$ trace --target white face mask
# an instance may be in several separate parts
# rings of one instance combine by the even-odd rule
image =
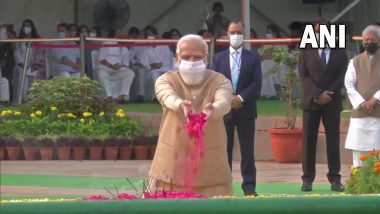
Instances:
[[[23,31],[26,35],[27,34],[31,33],[32,29],[30,27],[26,26],[24,28],[23,26]]]
[[[230,43],[232,47],[236,48],[242,45],[243,41],[243,35],[235,34],[234,35],[230,35],[229,40],[230,38]]]
[[[156,38],[153,36],[147,36],[147,40],[148,39],[152,40]]]
[[[58,32],[58,38],[65,38],[66,34],[65,32]]]
[[[0,28],[0,38],[3,39],[7,39],[8,38],[7,33],[7,31],[5,27],[4,28]]]
[[[266,36],[266,38],[274,38],[272,33],[267,33]]]
[[[178,67],[180,75],[185,83],[185,84],[190,85],[196,85],[201,83],[204,78],[206,69],[206,65],[204,61],[204,60],[195,61],[195,62],[183,60],[180,60]]]
[[[93,38],[97,36],[97,34],[93,32],[91,32],[90,31],[89,36]]]

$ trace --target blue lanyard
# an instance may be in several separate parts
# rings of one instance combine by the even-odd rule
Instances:
[[[234,62],[236,63],[238,67],[238,71],[240,72],[241,59],[241,55],[239,58],[239,60],[238,60],[234,57],[232,53],[230,53],[231,57],[232,57]],[[240,52],[236,52],[234,53],[238,53]]]

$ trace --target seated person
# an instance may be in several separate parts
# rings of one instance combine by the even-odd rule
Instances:
[[[2,78],[1,68],[0,66],[0,103],[7,102],[9,102],[9,84],[7,79],[3,77]]]
[[[100,48],[99,57],[98,76],[101,83],[105,90],[107,97],[111,99],[115,99],[119,102],[123,103],[124,102],[129,101],[129,94],[131,85],[135,75],[133,71],[129,67],[129,53],[127,48],[123,47],[107,47],[105,48]],[[124,34],[121,30],[117,30],[115,34],[115,38],[125,38]],[[102,44],[119,44],[116,42],[105,42]]]
[[[79,48],[52,48],[51,52],[53,76],[78,77],[80,76],[80,68],[81,70],[80,61],[80,52]],[[69,29],[67,24],[62,23],[57,26],[58,37],[63,38],[67,38],[72,37],[73,33],[69,33]],[[74,42],[65,42],[63,43],[59,43],[57,44],[78,45]]]

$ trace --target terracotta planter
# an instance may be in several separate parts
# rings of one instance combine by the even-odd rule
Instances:
[[[148,158],[149,150],[149,146],[147,145],[135,145],[134,148],[135,159],[138,160],[146,160]]]
[[[132,152],[133,148],[131,146],[127,146],[125,147],[121,147],[119,148],[120,154],[120,159],[123,160],[131,160],[132,156]]]
[[[6,147],[7,152],[9,160],[19,160],[21,152],[21,147]]]
[[[269,130],[271,138],[272,152],[276,162],[281,163],[299,163],[301,159],[302,154],[303,140],[303,133],[302,129],[298,128],[291,129],[283,128],[274,128]]]
[[[84,159],[86,148],[87,147],[81,146],[75,146],[77,147],[73,147],[73,156],[74,160],[80,160],[80,161]]]
[[[52,160],[54,151],[54,148],[52,147],[40,147],[40,150],[41,160]]]
[[[153,159],[154,157],[157,145],[155,144],[156,145],[151,145],[150,148],[149,155],[149,159]]]
[[[71,147],[67,146],[64,146],[60,147],[56,147],[57,155],[59,160],[70,160],[71,151]]]
[[[37,151],[38,151],[36,147],[32,146],[23,146],[23,151],[25,159],[26,160],[36,160],[36,155]]]
[[[5,153],[6,151],[5,147],[0,147],[0,160],[5,160],[5,156],[6,158],[5,154],[6,155]]]
[[[89,156],[91,160],[101,160],[103,151],[103,147],[88,147],[89,151]]]
[[[105,155],[107,160],[115,160],[117,159],[118,151],[118,147],[105,147]]]

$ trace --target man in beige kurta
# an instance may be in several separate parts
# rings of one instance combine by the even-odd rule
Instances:
[[[206,69],[207,53],[208,47],[201,37],[194,35],[188,35],[183,37],[178,41],[177,48],[177,56],[179,67],[177,71],[167,72],[158,79],[155,84],[155,90],[157,98],[163,107],[163,115],[160,127],[158,145],[149,174],[151,178],[148,191],[165,190],[184,191],[188,190],[185,186],[185,178],[189,173],[193,173],[187,165],[187,159],[194,148],[194,140],[189,138],[184,126],[188,112],[198,113],[202,112],[206,114],[207,122],[204,129],[204,139],[205,149],[204,156],[199,159],[198,163],[198,167],[191,191],[195,193],[207,196],[232,195],[232,188],[231,184],[232,180],[231,173],[229,168],[226,149],[227,143],[226,133],[223,121],[223,115],[229,112],[230,108],[232,89],[230,81],[220,74],[214,71]]]

